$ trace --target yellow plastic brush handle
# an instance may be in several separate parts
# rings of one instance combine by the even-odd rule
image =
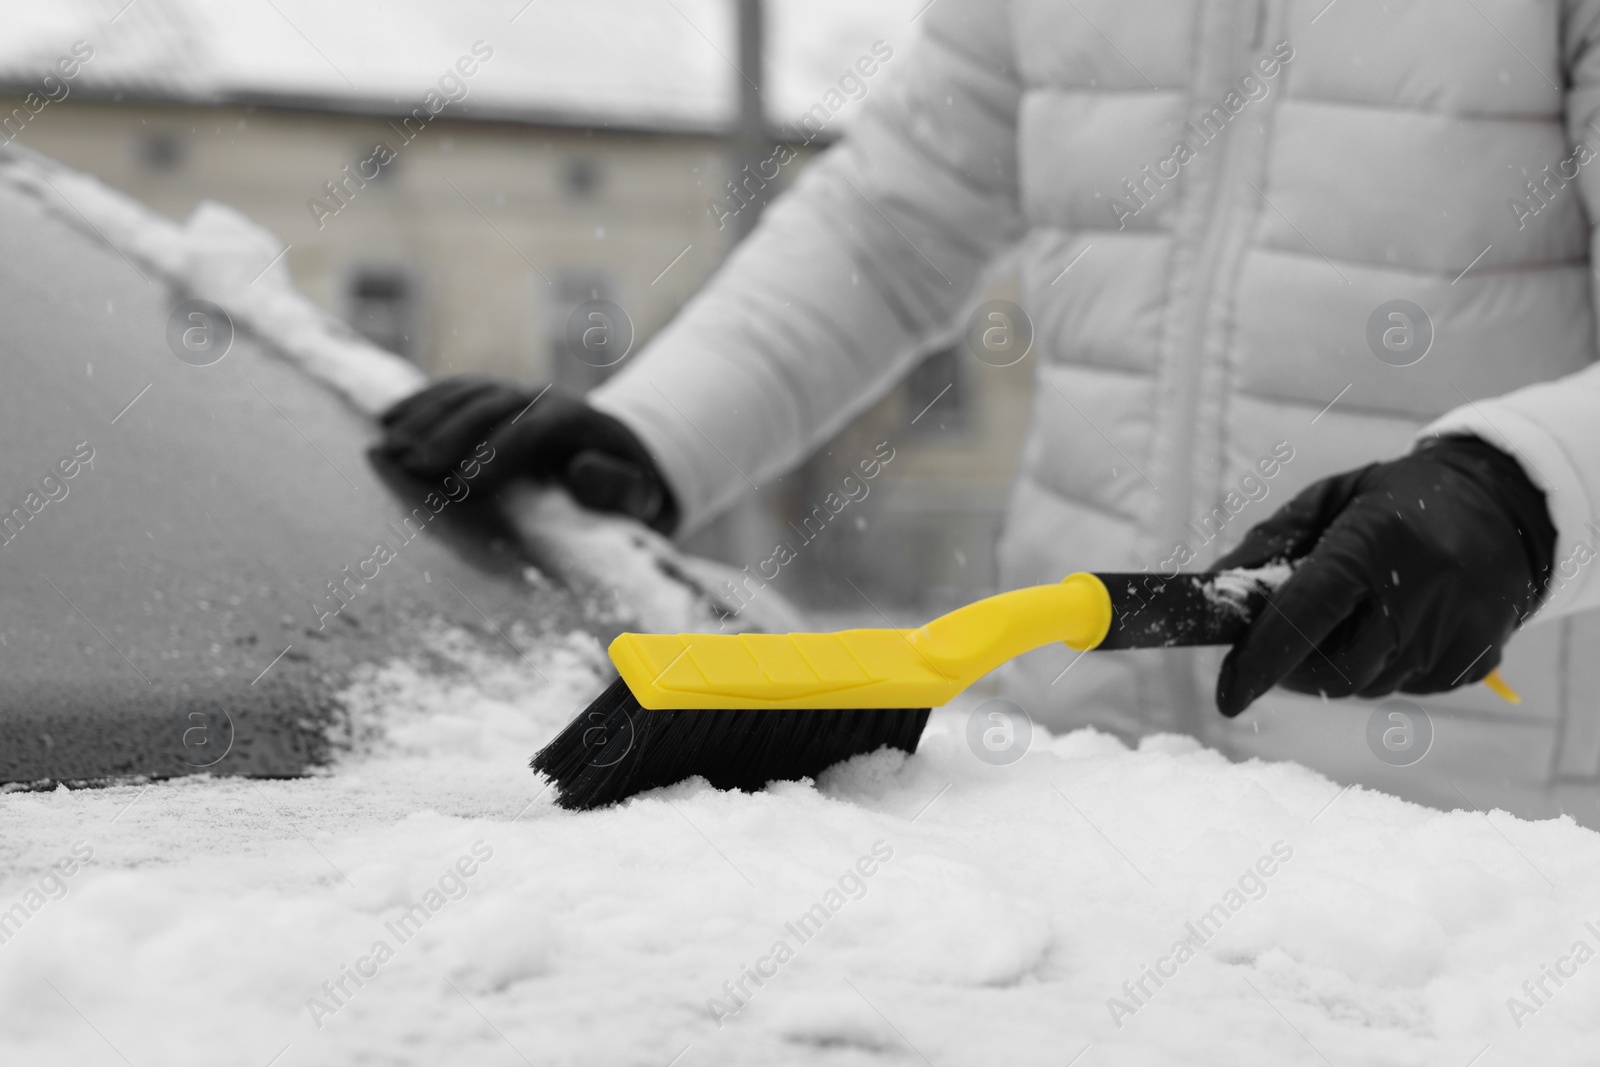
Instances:
[[[835,633],[619,635],[608,648],[613,662],[636,699],[645,709],[810,708],[917,708],[943,705],[990,671],[1022,653],[1058,641],[1083,651],[1102,642],[1112,622],[1111,597],[1096,575],[1079,572],[1056,584],[1028,587],[985,598],[947,614],[918,629],[854,629]]]
[[[1520,695],[1508,684],[1500,673],[1498,668],[1494,668],[1483,680],[1483,684],[1507,702],[1514,705],[1519,705],[1522,701]]]

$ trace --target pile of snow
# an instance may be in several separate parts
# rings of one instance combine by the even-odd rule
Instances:
[[[1008,767],[981,761],[968,746],[966,709],[937,711],[916,757],[882,752],[758,795],[722,793],[692,781],[609,810],[575,815],[557,808],[524,763],[602,684],[602,652],[588,637],[546,641],[531,663],[484,658],[467,638],[442,632],[416,661],[372,669],[348,693],[357,728],[347,760],[325,777],[288,782],[203,779],[0,797],[0,1062],[341,1065],[357,1062],[515,1064],[935,1063],[1108,1064],[1195,1063],[1576,1064],[1594,1061],[1600,913],[1600,838],[1564,819],[1530,824],[1499,813],[1439,812],[1333,783],[1296,765],[1233,764],[1185,739],[1152,738],[1135,751],[1090,730],[1057,738],[1035,729],[1030,752]]]

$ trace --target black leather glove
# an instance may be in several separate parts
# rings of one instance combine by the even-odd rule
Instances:
[[[477,447],[487,441],[494,458],[482,461],[474,486],[492,493],[518,477],[561,483],[584,507],[626,514],[666,534],[677,526],[678,511],[663,477],[642,443],[622,422],[591,407],[580,398],[552,387],[540,391],[489,376],[463,375],[441,379],[393,406],[379,418],[387,434],[379,449],[402,468],[423,479],[435,479],[454,472],[459,464],[472,461]]]
[[[1224,660],[1217,682],[1216,702],[1224,716],[1236,716],[1275,684],[1302,693],[1375,698],[1395,691],[1431,694],[1483,679],[1500,661],[1502,647],[1516,627],[1537,608],[1550,574],[1557,536],[1543,496],[1515,459],[1476,437],[1452,436],[1432,440],[1405,457],[1347,472],[1313,484],[1246,535],[1240,546],[1217,561],[1216,568],[1252,568],[1287,559],[1295,570]]]

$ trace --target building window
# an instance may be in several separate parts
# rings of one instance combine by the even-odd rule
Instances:
[[[140,137],[137,149],[140,162],[148,169],[160,172],[176,171],[182,164],[185,156],[185,143],[181,134],[169,131],[150,131]]]
[[[971,395],[966,363],[958,346],[934,352],[921,361],[908,376],[906,384],[908,429],[917,433],[935,434],[945,430],[965,430],[971,425]]]
[[[348,318],[352,327],[374,344],[408,358],[414,358],[414,300],[412,283],[403,271],[391,268],[361,268],[351,278],[348,297],[349,311]]]
[[[586,199],[596,194],[602,180],[601,171],[597,163],[590,159],[582,157],[573,157],[565,163],[562,176],[562,183],[565,190],[572,199]]]

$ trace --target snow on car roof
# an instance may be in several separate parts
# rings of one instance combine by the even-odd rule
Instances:
[[[581,124],[710,129],[728,125],[736,109],[735,0],[458,0],[445,5],[421,0],[275,0],[252,3],[221,0],[56,0],[49,4],[0,0],[7,32],[0,36],[0,84],[21,91],[42,80],[76,40],[87,41],[96,51],[72,85],[95,95],[204,102],[291,102],[336,110],[409,110],[476,41],[487,42],[495,56],[471,82],[471,97],[457,113]],[[926,0],[769,0],[766,16],[769,117],[774,125],[795,121],[881,38],[896,48],[910,38]]]

